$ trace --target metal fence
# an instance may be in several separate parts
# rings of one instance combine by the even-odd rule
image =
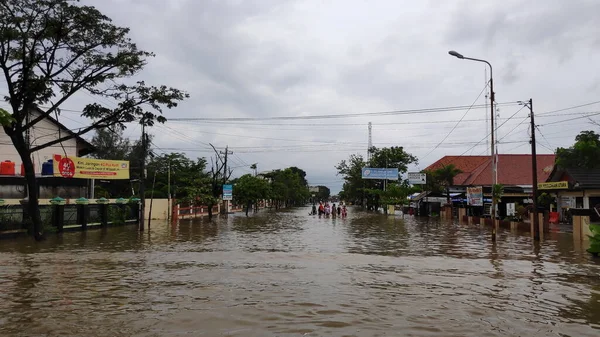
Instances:
[[[83,216],[78,213],[85,212],[86,224],[95,224],[102,223],[102,212],[101,210],[104,205],[95,204],[85,205],[84,207],[74,204],[69,204],[58,207],[54,205],[40,205],[39,208],[43,226],[47,228],[58,227],[62,228],[66,226],[75,227],[81,224]],[[27,229],[30,227],[31,221],[23,205],[0,205],[0,231],[6,231]],[[129,204],[107,204],[106,224],[116,225],[129,223],[137,221],[139,216],[137,205]],[[56,210],[64,212],[62,217],[55,217]],[[56,218],[62,218],[62,223],[58,225]]]

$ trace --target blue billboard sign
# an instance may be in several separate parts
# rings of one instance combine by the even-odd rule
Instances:
[[[393,180],[399,180],[399,173],[398,168],[362,168],[362,178],[365,179]]]
[[[223,195],[222,199],[225,200],[232,200],[232,195],[233,190],[232,185],[223,185]]]

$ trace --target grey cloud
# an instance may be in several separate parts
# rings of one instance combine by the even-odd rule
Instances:
[[[562,62],[571,58],[576,51],[575,46],[592,43],[597,37],[589,32],[600,32],[600,23],[597,19],[597,15],[600,11],[600,2],[592,0],[582,0],[547,2],[543,4],[536,2],[513,1],[503,1],[502,6],[491,6],[486,2],[475,3],[471,1],[465,1],[454,11],[446,37],[454,43],[470,43],[483,46],[490,50],[500,41],[507,44],[509,49],[534,48],[545,51],[557,58]]]
[[[494,64],[497,98],[503,102],[533,97],[539,110],[545,111],[597,100],[598,79],[590,75],[600,71],[593,58],[600,44],[600,23],[595,17],[600,11],[600,1],[527,2],[512,0],[502,2],[468,1],[388,2],[376,7],[362,0],[345,2],[185,0],[87,0],[121,25],[131,27],[133,38],[141,47],[157,54],[140,77],[150,83],[171,85],[190,91],[191,99],[168,113],[168,117],[281,116],[315,114],[336,114],[471,104],[484,84],[484,66],[457,60],[446,55],[449,48],[475,57],[488,58]],[[313,181],[334,181],[341,186],[333,166],[353,152],[363,153],[366,148],[368,122],[377,123],[372,132],[375,145],[405,145],[407,151],[422,157],[444,138],[454,124],[381,125],[401,121],[458,120],[464,112],[454,113],[301,121],[320,125],[302,127],[293,122],[287,126],[172,123],[168,125],[186,137],[171,134],[157,128],[157,146],[186,148],[201,147],[200,142],[232,147],[318,144],[309,141],[324,141],[333,143],[291,151],[254,152],[240,149],[237,154],[248,163],[258,162],[261,170],[293,165],[305,168]],[[460,124],[446,142],[420,162],[421,168],[445,154],[461,154],[471,146],[445,144],[480,141],[485,135],[485,121]],[[551,139],[562,125],[556,124],[541,129],[550,136],[549,141],[567,145],[572,142],[574,130],[563,140]],[[526,114],[522,112],[501,130],[502,134],[516,127]],[[505,139],[513,141],[527,140],[528,136],[525,128]],[[466,118],[484,119],[485,111],[472,110]],[[513,114],[518,108],[503,108],[501,115],[505,118]],[[484,142],[467,154],[486,153]],[[520,144],[509,143],[500,147],[510,149]],[[338,127],[339,123],[356,123],[356,126]],[[208,155],[190,151],[189,156]],[[275,139],[292,139],[301,141],[289,142]],[[540,124],[553,120],[540,118]],[[483,103],[483,95],[476,103]]]

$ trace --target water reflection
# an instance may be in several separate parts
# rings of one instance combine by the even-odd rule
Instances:
[[[181,221],[177,224],[154,222],[151,230],[140,233],[132,226],[66,234],[37,243],[28,239],[0,242],[0,336],[7,336],[220,336],[381,336],[385,335],[440,336],[597,336],[600,331],[600,264],[574,243],[571,234],[550,233],[542,243],[534,243],[528,235],[501,231],[496,242],[491,242],[489,229],[433,219],[370,214],[351,209],[348,219],[308,217],[308,209],[264,212],[250,217],[237,215],[208,220]]]

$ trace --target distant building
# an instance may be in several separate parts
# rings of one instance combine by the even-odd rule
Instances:
[[[461,171],[454,179],[454,183],[449,190],[453,203],[466,203],[466,187],[483,186],[484,195],[485,213],[489,213],[491,202],[492,170],[492,162],[490,156],[445,156],[428,166],[425,170],[432,171],[451,164]],[[533,183],[532,170],[532,156],[528,154],[499,154],[497,166],[497,183],[504,185],[504,193],[498,208],[500,216],[506,214],[506,202],[527,204],[532,202],[531,197]],[[537,183],[546,182],[554,167],[555,158],[554,154],[537,155]],[[413,198],[413,202],[422,202],[445,203],[446,195],[432,195],[426,193]],[[428,206],[429,211],[439,209],[439,205],[432,207]]]
[[[555,197],[560,218],[563,219],[566,210],[573,209],[590,209],[594,207],[600,207],[600,169],[570,168],[562,168],[556,167],[548,178],[545,184],[539,184],[539,190]]]
[[[445,156],[427,167],[425,170],[432,171],[451,164],[463,172],[455,177],[454,182],[454,187],[480,186],[492,186],[492,165],[490,156]],[[519,187],[523,188],[525,193],[531,193],[532,185],[532,162],[530,154],[498,154],[497,173],[497,183],[502,185]],[[537,155],[537,178],[538,182],[545,182],[554,168],[555,156],[554,154]]]

